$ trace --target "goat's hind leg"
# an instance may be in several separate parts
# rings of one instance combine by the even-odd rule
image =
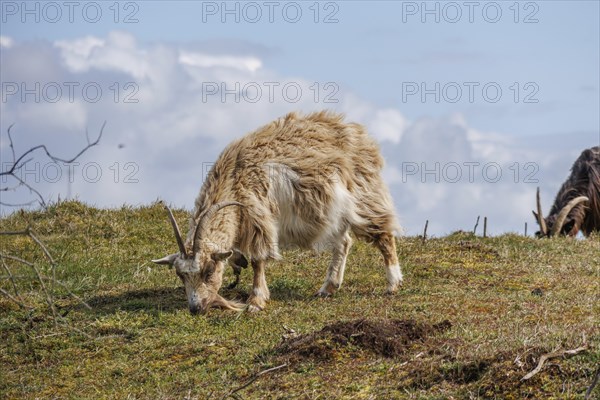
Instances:
[[[388,233],[384,233],[375,238],[374,244],[381,252],[383,256],[386,270],[386,275],[388,283],[386,293],[394,293],[402,283],[403,277],[399,264],[396,252],[396,247],[393,235]]]

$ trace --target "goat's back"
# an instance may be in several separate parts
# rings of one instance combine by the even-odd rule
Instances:
[[[236,168],[241,171],[266,163],[286,165],[297,173],[305,177],[318,174],[323,178],[330,178],[335,171],[351,190],[354,178],[378,174],[383,166],[383,161],[376,143],[365,131],[362,126],[352,123],[344,123],[341,115],[328,112],[320,112],[302,116],[295,113],[291,113],[271,123],[244,137],[232,145],[239,151],[236,158]]]

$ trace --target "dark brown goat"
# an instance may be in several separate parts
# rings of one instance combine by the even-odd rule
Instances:
[[[571,168],[571,173],[558,192],[553,205],[548,216],[544,219],[541,209],[539,187],[537,191],[537,212],[533,213],[540,227],[537,237],[548,237],[558,235],[576,236],[580,229],[585,236],[589,236],[594,231],[600,231],[600,147],[596,146],[583,151]]]

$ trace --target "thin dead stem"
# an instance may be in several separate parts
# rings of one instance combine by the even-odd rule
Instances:
[[[11,281],[15,295],[18,296],[19,296],[18,290],[16,284],[14,276],[11,272],[3,258],[0,258],[1,263],[5,271],[6,271],[8,275],[8,279]]]
[[[16,285],[15,277],[12,273],[5,260],[11,260],[22,264],[32,269],[36,277],[49,308],[52,314],[54,325],[57,326],[59,322],[67,326],[71,329],[87,337],[92,338],[88,334],[70,325],[64,316],[58,314],[56,310],[53,293],[55,285],[61,286],[76,301],[91,310],[91,306],[78,296],[73,293],[64,283],[56,279],[56,262],[45,244],[34,233],[30,227],[20,231],[10,231],[0,232],[0,235],[17,235],[28,236],[39,247],[51,266],[52,270],[52,276],[48,277],[43,275],[36,264],[27,260],[16,256],[0,253],[0,259],[3,267],[7,274],[7,279],[10,280],[15,293],[14,296],[5,290],[0,288],[0,293],[13,302],[23,308],[34,309],[24,303]],[[45,282],[49,282],[52,286],[50,291]]]
[[[550,359],[570,355],[575,355],[588,349],[587,343],[580,347],[570,350],[562,350],[542,355],[540,359],[536,368],[522,378],[521,377],[521,381],[528,380],[540,372],[545,362]]]

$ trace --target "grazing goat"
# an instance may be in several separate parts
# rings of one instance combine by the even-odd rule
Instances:
[[[347,256],[352,243],[350,231],[357,237],[373,243],[383,255],[387,278],[387,293],[395,292],[403,280],[397,257],[393,231],[399,231],[390,194],[380,175],[384,163],[377,145],[360,124],[343,122],[343,116],[328,112],[317,112],[305,116],[291,113],[233,142],[225,148],[209,173],[197,198],[185,243],[171,212],[167,209],[180,252],[152,261],[156,263],[173,265],[184,284],[191,314],[203,313],[212,306],[240,310],[241,304],[224,299],[218,293],[221,286],[225,260],[240,253],[249,258],[254,274],[252,292],[247,301],[249,312],[262,310],[270,296],[265,277],[266,262],[280,258],[279,248],[290,246],[318,249],[331,249],[332,257],[325,280],[317,295],[330,296],[342,284]]]
[[[544,218],[542,214],[539,187],[537,191],[537,213],[532,211],[540,227],[540,231],[535,234],[539,237],[549,237],[559,235],[567,235],[573,237],[581,230],[585,236],[589,236],[593,231],[600,231],[600,147],[596,146],[583,151],[571,168],[571,173],[560,189],[548,216]]]

